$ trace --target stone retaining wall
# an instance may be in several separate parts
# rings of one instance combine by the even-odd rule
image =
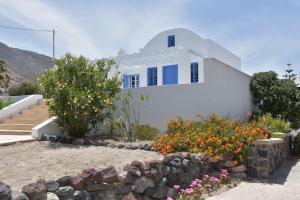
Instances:
[[[287,141],[282,139],[276,138],[270,138],[272,139],[258,140],[253,143],[248,151],[247,158],[247,173],[249,177],[264,179],[270,178],[277,168],[278,168],[287,160],[289,153],[289,146]]]
[[[22,193],[14,193],[11,195],[9,187],[0,182],[0,194],[1,200],[59,200],[135,200],[167,199],[167,196],[173,197],[174,192],[173,186],[178,184],[184,187],[190,184],[193,179],[198,178],[204,175],[218,176],[221,168],[224,168],[224,162],[220,162],[209,158],[202,154],[192,154],[183,152],[178,154],[171,154],[160,160],[155,160],[148,162],[142,163],[138,161],[134,161],[130,164],[126,165],[121,173],[117,173],[116,169],[112,166],[102,169],[86,169],[76,176],[65,176],[55,180],[38,180],[37,182],[27,185],[22,188]]]

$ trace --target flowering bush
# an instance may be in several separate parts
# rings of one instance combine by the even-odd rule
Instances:
[[[69,135],[76,137],[84,137],[89,130],[90,127],[93,126],[107,118],[110,110],[114,108],[113,100],[120,90],[121,79],[117,73],[110,76],[108,75],[111,69],[116,63],[112,60],[98,60],[95,64],[88,61],[88,59],[82,56],[77,57],[67,54],[65,56],[55,61],[56,67],[48,70],[39,78],[39,86],[44,95],[48,100],[50,114],[58,117],[57,122],[60,127]]]
[[[184,151],[189,152],[198,153],[202,152],[209,156],[214,157],[216,160],[220,160],[226,153],[233,153],[236,160],[242,161],[245,153],[249,145],[255,140],[268,138],[268,132],[259,126],[255,121],[251,122],[239,121],[233,121],[226,118],[222,118],[215,114],[207,117],[203,120],[199,122],[195,121],[186,121],[179,119],[169,121],[166,133],[162,135],[154,141],[154,146],[160,150],[165,155],[171,153]]]
[[[188,188],[183,188],[182,189],[180,185],[175,185],[173,186],[174,188],[177,192],[177,194],[174,199],[170,197],[167,198],[167,200],[175,200],[173,199],[180,200],[196,200],[200,199],[203,194],[209,194],[214,191],[218,190],[220,188],[221,184],[228,184],[232,181],[231,180],[228,173],[226,169],[221,169],[221,172],[219,177],[211,177],[207,175],[204,175],[200,181],[200,179],[196,179],[192,181]]]

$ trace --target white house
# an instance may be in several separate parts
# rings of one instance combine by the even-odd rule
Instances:
[[[176,84],[201,83],[205,81],[204,70],[204,58],[213,58],[225,64],[238,70],[241,70],[241,59],[228,50],[224,48],[215,42],[209,39],[204,39],[192,31],[182,28],[176,28],[161,32],[157,35],[146,44],[146,46],[137,53],[132,54],[128,54],[124,51],[120,51],[117,58],[119,65],[119,71],[122,73],[124,82],[123,84],[123,88],[143,87]]]

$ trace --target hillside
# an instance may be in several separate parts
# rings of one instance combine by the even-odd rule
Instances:
[[[5,44],[0,42],[0,59],[4,60],[6,62],[8,70],[10,71],[11,77],[12,77],[14,81],[12,82],[21,82],[25,80],[35,81],[38,75],[44,71],[46,69],[53,66],[52,62],[52,58],[47,56],[30,51],[13,48],[9,47]]]

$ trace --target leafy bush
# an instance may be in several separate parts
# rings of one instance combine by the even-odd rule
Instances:
[[[88,59],[82,56],[77,57],[67,54],[66,55],[55,61],[56,67],[48,70],[39,78],[40,88],[44,95],[48,100],[50,114],[58,117],[57,122],[60,127],[69,135],[75,137],[84,137],[87,132],[108,117],[110,110],[115,108],[113,101],[117,94],[119,93],[121,81],[118,73],[109,75],[110,69],[116,65],[113,60],[99,60],[95,63],[88,62]]]
[[[272,133],[277,132],[287,133],[291,131],[290,123],[284,120],[279,117],[272,117],[272,115],[268,113],[269,114],[267,114],[263,116],[258,118],[258,123],[262,125],[262,126],[266,126],[268,129],[268,131]]]
[[[220,116],[214,114],[205,118],[203,121],[187,121],[179,119],[169,121],[166,133],[162,135],[154,141],[154,146],[159,149],[161,153],[166,154],[184,151],[197,153],[202,152],[218,160],[222,159],[222,156],[227,153],[233,153],[236,160],[243,160],[243,157],[247,150],[249,145],[255,140],[268,138],[268,133],[265,129],[260,127],[255,121],[250,122],[240,121],[233,121],[226,118],[218,117]]]
[[[283,139],[284,138],[286,134],[282,133],[272,133],[271,137],[274,138],[279,138]]]
[[[137,128],[137,139],[142,140],[153,140],[158,136],[159,130],[147,124],[148,125],[139,125]]]
[[[0,101],[0,110],[14,103],[14,102],[10,97],[7,102],[4,102],[1,98]]]
[[[292,128],[298,128],[300,120],[300,93],[294,81],[285,79],[283,80],[278,79],[278,75],[272,71],[267,72],[262,72],[254,74],[251,81],[250,88],[254,98],[254,104],[258,107],[259,111],[258,115],[263,115],[269,113],[274,117],[279,116],[288,121],[291,122]]]
[[[10,96],[29,95],[36,94],[38,93],[38,89],[37,85],[31,82],[24,82],[19,84],[18,84],[10,87],[8,91]]]

